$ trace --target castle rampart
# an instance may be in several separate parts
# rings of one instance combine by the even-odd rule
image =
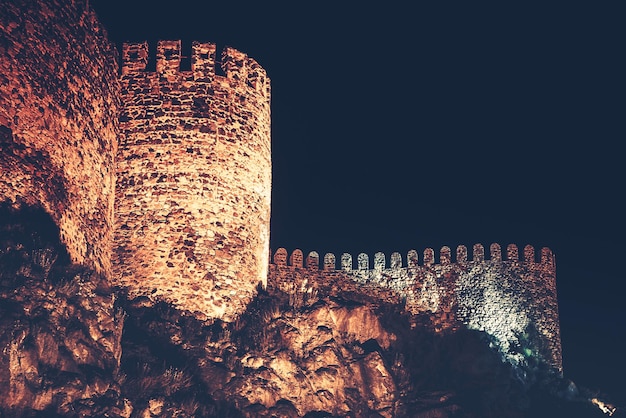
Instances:
[[[421,261],[416,250],[408,251],[405,264],[400,253],[392,253],[388,264],[384,253],[375,253],[371,263],[368,255],[360,253],[355,260],[350,254],[343,253],[338,267],[334,253],[325,254],[320,267],[320,256],[313,251],[304,259],[301,249],[294,250],[289,257],[285,248],[275,251],[267,285],[291,292],[338,294],[342,291],[361,292],[390,303],[404,303],[407,310],[414,314],[429,313],[437,318],[436,329],[450,328],[459,322],[471,329],[482,330],[495,339],[503,356],[511,362],[523,361],[524,356],[532,355],[540,358],[560,373],[562,364],[555,275],[555,257],[548,248],[543,248],[539,256],[531,245],[524,246],[521,259],[516,244],[507,245],[505,260],[499,244],[490,244],[488,258],[482,244],[475,244],[472,249],[472,258],[468,259],[467,246],[457,246],[454,262],[449,247],[443,247],[438,254],[438,263],[434,249],[425,249]],[[514,351],[521,338],[530,340],[536,349],[535,353],[521,353]]]
[[[128,287],[132,294],[163,298],[187,310],[208,318],[232,319],[245,308],[254,295],[257,284],[266,282],[269,253],[269,227],[271,175],[269,80],[257,62],[236,50],[226,47],[220,60],[225,76],[216,73],[216,48],[214,44],[194,42],[192,46],[191,70],[181,70],[181,41],[160,41],[156,48],[156,72],[146,71],[150,55],[148,43],[124,44],[122,54],[122,100],[124,104],[121,119],[122,138],[119,147],[117,170],[115,281]]]
[[[112,231],[115,172],[114,159],[117,147],[119,96],[118,69],[115,52],[87,1],[71,0],[18,1],[3,2],[0,8],[0,201],[9,201],[16,206],[26,205],[41,206],[50,214],[60,229],[61,238],[74,262],[91,265],[103,273],[110,273],[110,246]]]
[[[130,295],[164,300],[200,318],[232,320],[247,308],[259,284],[281,289],[292,295],[311,294],[341,295],[346,292],[369,303],[385,302],[400,305],[414,315],[432,319],[435,331],[463,326],[488,333],[506,360],[521,363],[533,355],[559,372],[562,367],[555,276],[555,259],[550,249],[508,247],[473,245],[470,258],[467,247],[432,249],[408,252],[405,259],[398,253],[359,256],[309,253],[279,249],[268,266],[271,175],[270,82],[261,66],[242,52],[226,47],[219,63],[215,44],[193,42],[190,69],[182,69],[181,41],[160,41],[154,52],[154,71],[148,71],[152,53],[147,42],[124,44],[120,80],[115,52],[85,0],[13,1],[0,7],[0,200],[19,205],[43,206],[59,226],[61,237],[73,261],[92,266],[129,290]],[[530,341],[531,352],[519,352],[520,340]]]

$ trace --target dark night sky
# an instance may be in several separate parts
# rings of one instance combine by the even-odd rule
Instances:
[[[624,140],[624,67],[625,15],[618,2],[535,6],[455,3],[406,5],[393,1],[365,4],[358,2],[292,2],[268,7],[267,2],[220,4],[179,0],[175,2],[91,0],[114,42],[181,38],[185,49],[194,40],[210,41],[246,52],[266,69],[272,81],[272,141],[273,152],[272,247],[300,248],[304,251],[366,253],[416,250],[496,242],[550,247],[556,254],[565,375],[580,385],[601,390],[626,403],[624,382],[626,342],[623,256],[626,252],[623,192],[623,156],[619,142]]]

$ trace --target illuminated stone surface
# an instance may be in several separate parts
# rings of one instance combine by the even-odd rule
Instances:
[[[458,247],[456,262],[451,262],[449,247],[443,247],[439,255],[440,262],[436,263],[433,249],[425,249],[423,263],[418,264],[416,251],[408,252],[408,266],[403,267],[400,253],[391,254],[391,267],[387,267],[383,253],[376,253],[372,269],[367,254],[359,254],[356,269],[352,265],[352,258],[348,253],[341,256],[341,271],[328,261],[336,259],[333,254],[326,254],[323,271],[315,266],[304,268],[298,264],[286,265],[287,253],[285,249],[278,249],[270,266],[269,286],[290,293],[313,293],[323,295],[332,295],[347,291],[364,294],[392,304],[405,304],[406,310],[418,317],[425,312],[433,317],[435,331],[452,330],[462,324],[472,330],[484,331],[494,339],[504,359],[516,365],[522,362],[524,356],[514,350],[525,339],[537,352],[525,353],[545,362],[558,372],[562,372],[562,361],[556,289],[554,256],[549,249],[543,248],[539,260],[535,258],[534,249],[530,246],[525,247],[523,260],[519,260],[516,246],[509,244],[506,261],[502,258],[499,244],[490,245],[490,257],[486,260],[483,246],[478,244],[473,247],[473,257],[468,261],[466,246]],[[301,254],[301,250],[295,250],[293,254]]]
[[[229,47],[224,51],[221,61],[225,76],[215,74],[215,44],[194,42],[190,71],[180,71],[181,41],[160,41],[157,47],[156,72],[144,72],[148,54],[148,44],[125,44],[122,53],[122,95],[121,138],[117,163],[117,183],[114,281],[128,287],[133,295],[143,295],[162,299],[202,316],[230,320],[243,311],[254,295],[257,284],[266,282],[267,272],[271,180],[269,82],[264,71],[254,60]]]
[[[101,272],[110,273],[110,244],[112,232],[115,172],[114,159],[117,148],[119,96],[118,69],[113,51],[94,13],[85,2],[53,0],[44,2],[13,1],[1,3],[0,19],[0,200],[9,200],[18,206],[22,204],[41,206],[51,215],[60,228],[61,238],[74,262],[92,265]]]
[[[454,329],[459,324],[490,334],[507,360],[516,362],[516,353],[511,351],[520,338],[532,339],[538,355],[559,372],[561,363],[554,257],[545,248],[537,261],[532,247],[524,248],[520,260],[517,247],[507,246],[505,257],[499,245],[490,245],[488,258],[482,245],[473,246],[471,261],[464,246],[457,248],[454,263],[451,250],[445,246],[438,255],[430,248],[422,256],[410,250],[404,268],[400,254],[392,254],[389,268],[383,254],[353,256],[310,253],[277,251],[268,273],[268,255],[271,171],[269,81],[257,62],[234,49],[226,49],[220,63],[225,75],[216,74],[216,47],[209,43],[192,43],[191,69],[181,69],[181,41],[161,41],[156,47],[156,71],[147,71],[151,54],[146,43],[126,44],[123,49],[120,81],[114,53],[87,2],[50,0],[36,3],[14,2],[1,9],[0,77],[0,197],[17,205],[42,206],[60,227],[61,238],[74,262],[91,265],[134,295],[168,302],[203,319],[221,318],[230,321],[246,309],[260,283],[289,292],[320,291],[330,294],[347,290],[403,306],[417,317],[423,313],[435,317],[434,330]]]
[[[226,48],[218,73],[215,44],[193,42],[190,69],[181,68],[181,41],[161,41],[158,46],[139,43],[124,45],[121,65],[86,0],[44,0],[33,2],[15,0],[0,7],[0,200],[17,207],[42,207],[52,218],[73,262],[91,266],[103,276],[95,279],[90,268],[77,275],[69,266],[60,284],[47,276],[53,263],[47,248],[25,249],[18,239],[0,247],[4,260],[18,255],[26,260],[0,278],[0,343],[0,384],[2,405],[40,410],[56,405],[61,394],[67,398],[58,408],[69,410],[83,400],[93,401],[112,392],[118,416],[130,416],[132,408],[119,386],[138,384],[120,375],[123,338],[133,339],[129,364],[164,363],[172,359],[145,356],[153,347],[165,348],[195,367],[164,370],[165,376],[181,376],[201,389],[255,417],[259,407],[276,416],[301,416],[323,410],[356,416],[393,416],[394,409],[420,395],[410,391],[416,379],[431,380],[449,365],[445,355],[432,371],[427,350],[438,351],[441,340],[456,348],[453,358],[473,370],[487,363],[486,374],[491,375],[494,365],[456,341],[493,342],[501,357],[483,345],[499,366],[502,358],[523,372],[532,359],[558,373],[562,372],[554,257],[550,250],[500,245],[464,247],[408,252],[405,261],[400,253],[366,255],[304,253],[278,249],[268,267],[271,164],[269,82],[262,67],[242,52]],[[180,401],[141,390],[133,406],[156,415]],[[445,401],[454,391],[433,398],[438,410],[456,405]],[[74,375],[73,381],[54,380],[53,370]],[[109,284],[120,284],[130,293],[128,301]],[[257,284],[268,285],[255,299]],[[156,50],[155,71],[149,70],[153,54]],[[95,381],[87,372],[97,370]]]

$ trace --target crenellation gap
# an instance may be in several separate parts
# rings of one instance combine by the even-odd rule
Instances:
[[[227,72],[226,72],[224,56],[228,47],[224,44],[216,43],[215,46],[215,76],[227,77]]]
[[[188,42],[183,42],[181,47],[180,64],[180,72],[187,71],[191,71],[192,69],[191,61],[192,53],[192,44]]]

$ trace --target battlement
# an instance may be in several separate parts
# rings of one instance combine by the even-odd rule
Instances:
[[[550,249],[497,244],[450,247],[401,253],[349,254],[319,254],[281,248],[269,259],[271,177],[270,82],[264,69],[248,55],[229,47],[220,52],[214,43],[193,41],[188,57],[180,40],[161,40],[151,52],[148,42],[123,44],[120,78],[111,47],[94,25],[84,25],[84,10],[76,4],[52,0],[50,8],[64,11],[48,24],[24,15],[15,4],[2,9],[5,16],[29,29],[28,42],[14,42],[13,25],[0,25],[0,45],[6,44],[6,53],[0,56],[0,69],[8,82],[0,84],[0,201],[43,207],[59,225],[60,235],[73,262],[91,264],[131,295],[166,301],[200,319],[236,320],[254,298],[259,285],[289,293],[289,301],[305,301],[305,297],[349,297],[358,302],[393,305],[407,311],[414,325],[421,321],[437,332],[462,326],[487,333],[507,361],[524,362],[529,354],[516,351],[521,338],[532,338],[532,354],[560,372],[562,366],[558,316],[555,258]],[[41,60],[42,51],[49,59]]]
[[[520,255],[517,245],[509,244],[503,257],[501,245],[494,243],[488,247],[487,258],[483,244],[473,244],[470,260],[467,247],[463,245],[457,246],[454,259],[451,249],[444,245],[437,254],[432,248],[425,248],[420,259],[417,250],[408,251],[405,260],[399,252],[393,252],[388,259],[383,252],[376,252],[373,257],[361,252],[355,260],[351,254],[343,253],[338,261],[333,253],[325,254],[320,266],[320,255],[313,250],[305,257],[299,248],[289,254],[285,248],[277,249],[270,264],[268,286],[293,294],[310,294],[336,296],[344,292],[360,294],[370,299],[392,304],[403,304],[406,310],[416,315],[428,314],[433,321],[434,330],[455,329],[461,324],[469,328],[485,332],[497,340],[503,358],[512,362],[524,361],[511,348],[516,346],[520,335],[532,334],[537,336],[534,341],[537,355],[559,372],[562,368],[556,289],[556,269],[555,258],[551,250],[545,247],[537,254],[533,246],[527,244]]]
[[[156,73],[147,71],[148,65],[151,55],[148,42],[132,43],[124,43],[122,49],[122,63],[121,68],[122,76],[149,74],[156,74],[166,79],[178,76],[190,76],[193,81],[201,83],[210,83],[216,80],[244,84],[260,94],[269,97],[269,81],[265,70],[253,59],[246,54],[230,47],[226,47],[221,53],[221,58],[217,60],[217,48],[215,43],[192,41],[191,70],[181,70],[182,52],[182,44],[180,40],[161,40],[157,44],[153,57],[156,61]],[[220,69],[224,76],[220,75],[216,68]]]
[[[472,246],[472,259],[468,259],[467,247],[461,244],[457,247],[455,260],[452,262],[451,249],[447,246],[442,247],[437,255],[432,248],[425,248],[421,261],[416,250],[408,251],[405,264],[399,252],[394,252],[390,255],[389,264],[384,253],[380,252],[375,253],[371,265],[369,255],[362,253],[358,254],[355,268],[352,254],[345,253],[341,255],[339,268],[343,271],[364,271],[369,270],[378,271],[389,269],[415,268],[419,266],[447,265],[455,263],[462,264],[490,261],[497,262],[507,261],[549,265],[554,266],[555,258],[551,250],[546,247],[542,248],[539,259],[533,246],[526,245],[520,258],[517,245],[509,244],[506,249],[506,258],[503,259],[500,244],[492,243],[489,247],[489,258],[485,259],[485,247],[478,243]],[[311,251],[304,260],[303,252],[299,249],[294,250],[289,257],[286,248],[279,248],[274,254],[272,264],[281,267],[304,268],[315,271],[320,269],[329,271],[337,269],[335,253],[325,253],[321,266],[319,254],[315,251]]]
[[[123,134],[119,144],[117,159],[115,248],[113,254],[113,280],[129,289],[130,294],[162,298],[206,318],[235,319],[253,298],[259,283],[266,284],[268,264],[271,181],[270,88],[265,71],[252,59],[235,49],[227,48],[222,53],[221,66],[225,75],[216,74],[216,44],[193,42],[190,70],[182,69],[183,54],[179,40],[158,41],[155,53],[155,71],[148,71],[150,56],[148,43],[128,43],[123,45],[121,87],[122,106],[120,127]]]

